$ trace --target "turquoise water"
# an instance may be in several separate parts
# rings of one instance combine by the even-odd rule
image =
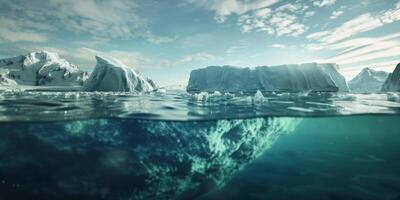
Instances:
[[[400,198],[400,159],[399,155],[400,133],[400,116],[355,116],[353,117],[341,117],[304,119],[294,132],[279,138],[269,150],[246,167],[246,169],[240,172],[222,188],[212,192],[201,199],[306,199],[310,200],[325,199],[329,200],[346,199],[368,200],[389,199],[395,200]]]
[[[400,121],[398,95],[393,93],[375,94],[269,94],[250,96],[212,94],[190,95],[183,93],[167,93],[145,96],[134,96],[130,94],[25,92],[2,92],[0,98],[0,199],[308,199],[400,199],[400,135]]]

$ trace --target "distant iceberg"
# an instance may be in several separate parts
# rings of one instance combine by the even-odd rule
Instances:
[[[85,91],[100,91],[123,92],[149,92],[154,90],[155,84],[153,81],[149,81],[144,78],[137,73],[133,68],[127,66],[123,63],[116,59],[96,56],[97,63],[94,70],[91,74],[89,78],[84,84],[82,90]]]
[[[381,90],[382,86],[387,78],[389,74],[386,72],[382,71],[378,71],[368,68],[364,68],[360,73],[349,82],[349,87],[352,93],[353,92],[378,92]]]
[[[237,93],[235,92],[256,92],[257,90],[264,91],[279,91],[292,92],[315,91],[337,92],[338,91],[349,91],[349,89],[345,79],[338,71],[338,66],[335,64],[327,64],[307,63],[309,64],[293,65],[287,65],[267,67],[268,66],[256,67],[255,69],[245,68],[240,68],[229,66],[212,66],[205,68],[191,71],[189,83],[187,87],[188,92],[212,92],[216,91]]]
[[[382,87],[382,91],[400,92],[400,62],[396,67],[394,71],[389,75]]]
[[[26,86],[81,86],[88,76],[87,72],[80,71],[77,66],[71,64],[64,59],[60,58],[58,54],[46,51],[39,51],[37,52],[33,52],[26,55],[3,59],[0,60],[0,85],[13,86],[23,85]]]

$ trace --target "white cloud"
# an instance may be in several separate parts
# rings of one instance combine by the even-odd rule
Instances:
[[[264,10],[255,11],[255,12],[242,15],[238,18],[237,25],[240,26],[243,32],[249,32],[253,31],[260,32],[264,32],[270,35],[283,36],[291,36],[296,37],[304,33],[308,28],[307,26],[300,22],[300,18],[296,16],[305,12],[308,8],[308,6],[301,4],[285,4],[280,6],[275,9],[268,9],[268,12],[263,12]]]
[[[96,46],[98,45],[108,43],[106,42],[110,41],[110,39],[99,37],[92,37],[92,38],[88,40],[84,40],[76,41],[73,43],[79,46],[86,46],[91,47]]]
[[[351,57],[351,59],[341,59],[336,61],[336,63],[344,65],[345,64],[352,64],[356,63],[369,61],[377,59],[389,58],[394,57],[399,57],[400,55],[400,48],[399,46],[395,46],[395,47],[386,48],[382,50],[373,52],[371,53],[358,55],[358,56]]]
[[[113,1],[107,1],[87,0],[83,1],[75,0],[45,0],[23,1],[4,0],[0,2],[0,7],[2,7],[2,15],[12,20],[24,21],[26,24],[18,24],[21,29],[26,28],[28,24],[32,24],[31,27],[36,30],[41,27],[52,27],[46,31],[62,30],[66,30],[78,33],[87,33],[95,37],[128,39],[136,37],[142,37],[149,41],[156,43],[170,41],[170,38],[157,36],[150,32],[144,20],[137,15],[137,8],[136,1],[125,0]]]
[[[296,3],[286,3],[274,9],[270,7],[280,1],[278,0],[256,0],[252,1],[242,0],[187,0],[187,2],[207,9],[215,12],[215,17],[218,23],[226,22],[227,18],[231,17],[237,20],[237,24],[243,32],[249,32],[253,31],[260,32],[264,32],[270,35],[283,36],[292,36],[296,37],[304,33],[309,28],[299,21],[302,19],[296,15],[303,14],[309,8],[306,4]],[[310,12],[309,16],[313,15],[316,13]]]
[[[318,7],[330,6],[331,5],[335,4],[336,0],[314,0],[313,4]]]
[[[336,11],[332,12],[332,13],[330,17],[330,19],[335,19],[342,15],[344,12],[342,11]]]
[[[282,49],[286,48],[286,45],[280,44],[275,44],[271,45],[271,47],[276,48]]]
[[[329,35],[329,31],[320,31],[322,32],[317,32],[307,35],[307,37],[305,38],[317,40],[326,36]]]
[[[312,39],[319,40],[317,41],[328,43],[333,43],[339,41],[357,34],[360,33],[375,29],[375,28],[383,26],[383,23],[378,19],[372,16],[372,15],[368,13],[357,17],[351,20],[346,22],[342,25],[331,31],[327,31],[319,32],[308,35],[309,36],[306,38]]]
[[[366,13],[346,22],[340,26],[331,30],[313,33],[308,35],[307,38],[318,41],[318,42],[331,44],[345,39],[355,35],[375,29],[383,26],[386,24],[392,23],[400,20],[400,8],[396,7],[382,12],[380,14],[374,15],[370,13]]]
[[[316,13],[316,11],[309,11],[305,13],[304,17],[308,18],[314,16]]]
[[[354,50],[358,49],[361,47],[365,47],[370,45],[379,44],[383,42],[391,41],[395,41],[399,39],[400,37],[400,33],[394,33],[396,34],[391,34],[386,36],[380,37],[373,37],[375,38],[369,37],[364,37],[347,40],[340,42],[331,44],[324,46],[325,49],[334,50],[343,50],[340,54]]]
[[[238,41],[235,45],[228,48],[225,52],[227,56],[233,56],[233,54],[240,53],[244,52],[249,47],[248,42],[247,40],[242,40]]]
[[[255,12],[255,14],[258,18],[259,17],[263,18],[267,17],[271,15],[272,11],[270,8],[266,8],[258,10]]]
[[[211,54],[202,52],[203,53],[197,53],[184,56],[176,61],[175,60],[175,64],[179,64],[195,62],[211,61],[215,60],[219,60],[220,58]]]
[[[241,15],[246,13],[247,12],[256,10],[268,7],[278,2],[278,0],[256,0],[252,1],[234,0],[187,0],[187,3],[192,4],[194,4],[216,12],[216,16],[215,17],[218,22],[224,22],[228,16],[235,14],[236,15]]]
[[[343,41],[338,43],[328,44],[318,47],[327,50],[332,50],[336,51],[340,50],[340,52],[336,55],[327,59],[319,60],[319,62],[329,62],[336,63],[345,67],[341,69],[346,70],[347,76],[351,77],[356,74],[357,74],[359,70],[365,67],[369,67],[377,69],[392,69],[396,66],[394,65],[399,62],[400,54],[400,33],[396,33],[390,35],[378,37],[368,37],[352,39]]]
[[[50,29],[49,27],[41,26],[39,25],[41,24],[33,24],[27,23],[24,21],[16,20],[3,17],[0,17],[0,43],[5,42],[44,42],[48,40],[48,36],[44,33],[40,32],[40,30],[46,29]],[[32,26],[36,26],[37,27],[32,27]]]

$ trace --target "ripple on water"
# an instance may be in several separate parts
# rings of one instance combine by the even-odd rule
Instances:
[[[324,93],[320,92],[302,93],[263,93],[259,92],[254,95],[210,93],[190,94],[182,92],[167,92],[161,94],[141,94],[102,92],[42,92],[0,91],[0,121],[27,121],[36,120],[40,121],[74,119],[107,118],[113,117],[143,119],[155,119],[177,121],[249,118],[275,116],[286,116],[317,117],[351,115],[374,114],[396,115],[400,113],[399,93],[358,94],[346,93]]]

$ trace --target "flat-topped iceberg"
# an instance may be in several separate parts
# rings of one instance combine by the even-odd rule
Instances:
[[[291,92],[314,91],[324,91],[329,92],[348,91],[349,89],[345,79],[338,71],[338,66],[335,64],[327,64],[307,63],[309,64],[273,66],[271,67],[265,66],[257,67],[253,69],[247,68],[240,68],[229,66],[212,66],[201,69],[193,70],[190,75],[190,79],[187,88],[187,92],[212,92],[216,91],[237,93],[235,92],[256,92],[257,90],[264,91],[280,91]]]
[[[394,71],[389,75],[382,87],[382,91],[389,91],[396,92],[400,92],[400,62],[396,67]]]
[[[84,84],[82,88],[83,91],[95,91],[118,92],[149,92],[154,90],[154,83],[148,81],[137,73],[134,69],[126,65],[117,59],[104,57],[96,56],[97,63],[94,70],[91,74],[89,78]]]
[[[33,52],[26,55],[3,59],[0,60],[0,85],[17,86],[17,85],[32,86],[81,86],[88,76],[87,72],[80,71],[77,66],[71,64],[64,59],[60,58],[58,54],[46,51],[39,51],[37,52]]]
[[[383,71],[378,71],[368,68],[364,68],[360,73],[349,82],[349,87],[352,93],[353,92],[377,92],[381,91],[382,86],[387,78],[388,77],[388,73]]]

